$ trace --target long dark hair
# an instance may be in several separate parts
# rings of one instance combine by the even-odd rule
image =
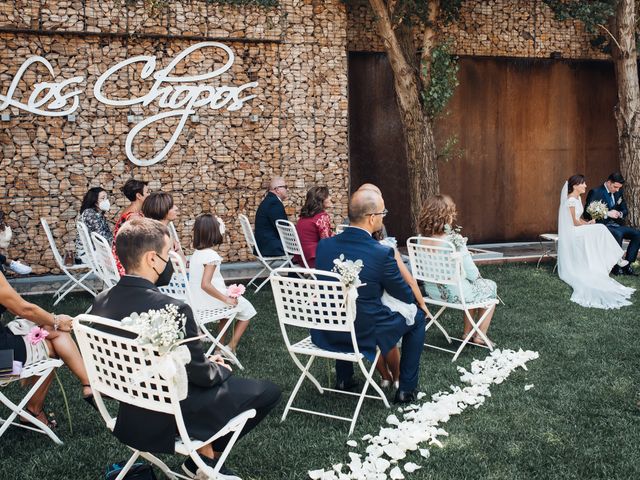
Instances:
[[[573,192],[574,186],[579,185],[586,182],[585,176],[581,174],[577,174],[572,176],[568,179],[568,192],[569,194]]]
[[[199,250],[212,247],[221,244],[223,241],[223,237],[220,231],[220,225],[214,215],[208,213],[199,215],[195,220],[193,242],[194,249]]]
[[[80,212],[81,213],[90,208],[99,211],[97,207],[98,200],[100,193],[106,190],[101,187],[93,187],[88,190],[84,196],[82,202]]]
[[[329,196],[329,189],[325,186],[317,186],[309,189],[307,193],[305,203],[301,210],[300,215],[302,217],[312,217],[324,210],[324,202]]]

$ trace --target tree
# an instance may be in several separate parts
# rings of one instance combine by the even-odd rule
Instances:
[[[417,227],[420,209],[426,198],[439,192],[439,183],[437,167],[438,154],[433,131],[433,119],[443,110],[457,85],[457,62],[448,52],[448,44],[439,38],[439,26],[457,17],[461,0],[368,0],[375,15],[378,32],[382,39],[392,69],[397,102],[405,136],[408,168],[412,226]]]
[[[616,78],[618,103],[615,112],[617,129],[619,158],[621,171],[626,180],[625,189],[626,193],[625,198],[630,208],[630,220],[633,225],[640,226],[640,88],[638,76],[638,66],[636,28],[637,6],[635,0],[579,1],[544,0],[555,13],[558,19],[574,18],[583,22],[588,30],[597,36],[593,43],[599,45],[612,56]]]

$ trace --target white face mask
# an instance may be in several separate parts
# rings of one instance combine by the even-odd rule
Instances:
[[[11,226],[6,225],[3,231],[0,232],[0,248],[4,249],[8,248],[10,242],[12,238],[12,231],[10,227]]]
[[[110,201],[107,199],[100,201],[98,204],[99,209],[105,212],[109,211],[110,207]]]

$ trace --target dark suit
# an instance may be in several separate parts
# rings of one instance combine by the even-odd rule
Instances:
[[[276,226],[276,221],[280,219],[287,220],[288,218],[281,200],[272,192],[268,192],[258,208],[255,219],[255,236],[256,242],[261,254],[268,257],[279,256],[285,255],[281,242]]]
[[[206,359],[201,341],[187,342],[191,355],[191,362],[186,366],[189,383],[188,396],[180,404],[187,431],[194,439],[205,440],[209,438],[235,416],[244,411],[253,408],[257,410],[257,417],[248,421],[243,434],[255,426],[278,403],[281,393],[279,387],[268,381],[244,379],[233,376],[229,370]],[[179,313],[186,315],[185,338],[198,336],[198,331],[191,308],[185,303],[163,294],[148,280],[135,276],[124,276],[113,288],[100,294],[95,300],[90,313],[115,320],[121,320],[132,313],[164,308],[168,304],[179,305]],[[172,415],[150,411],[129,404],[121,403],[113,435],[125,444],[144,451],[164,453],[173,453],[176,431],[175,419]],[[221,451],[229,439],[213,442],[214,450]],[[112,332],[128,336],[124,331]]]
[[[631,240],[627,250],[626,258],[631,264],[636,260],[640,246],[640,231],[624,225],[624,221],[628,214],[628,210],[626,202],[623,195],[622,189],[611,195],[604,184],[599,187],[589,191],[586,200],[584,216],[587,220],[591,219],[590,215],[585,211],[589,204],[594,201],[602,201],[608,206],[609,210],[614,210],[618,211],[622,214],[622,218],[614,219],[609,217],[596,221],[605,225],[621,247],[624,238]]]
[[[316,268],[323,270],[332,270],[333,260],[343,254],[346,260],[362,260],[364,265],[360,273],[360,279],[365,285],[358,289],[357,310],[355,324],[356,335],[359,348],[370,360],[374,359],[376,344],[385,355],[396,345],[400,338],[403,338],[400,371],[400,391],[411,391],[417,388],[420,356],[423,348],[425,330],[425,313],[418,309],[414,324],[408,327],[405,317],[382,304],[381,298],[384,291],[406,303],[415,303],[415,298],[410,288],[401,276],[392,248],[382,245],[364,230],[356,227],[348,227],[339,235],[321,240],[318,245],[316,256]],[[311,330],[311,335],[314,343],[323,348],[335,351],[352,351],[350,334]],[[336,362],[338,380],[347,380],[352,374],[354,364],[343,362]]]

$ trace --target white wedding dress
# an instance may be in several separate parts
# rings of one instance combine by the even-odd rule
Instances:
[[[574,206],[576,218],[580,218],[583,212],[583,208],[580,198],[568,198],[568,187],[566,181],[561,194],[558,218],[558,276],[573,288],[572,301],[586,307],[609,309],[631,305],[629,298],[635,290],[620,284],[609,276],[611,269],[622,257],[624,252],[604,225],[596,224],[575,226],[569,208]]]

